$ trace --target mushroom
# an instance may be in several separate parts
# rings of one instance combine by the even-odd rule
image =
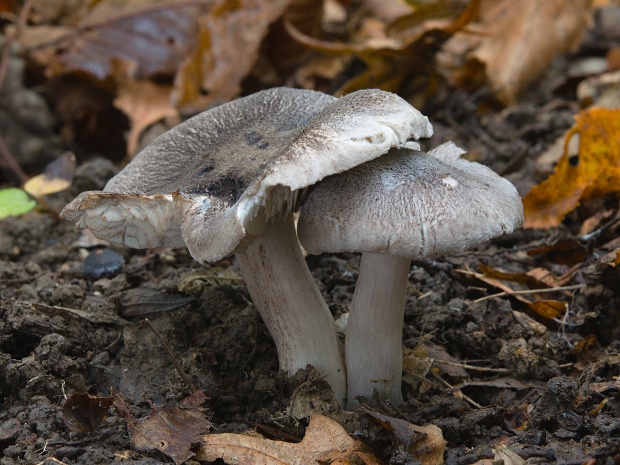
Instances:
[[[346,376],[332,316],[308,269],[298,243],[292,216],[307,187],[329,175],[344,171],[387,153],[391,147],[408,145],[408,140],[431,136],[432,132],[428,119],[397,95],[377,90],[362,90],[338,99],[315,91],[277,88],[260,92],[204,112],[165,133],[140,153],[117,175],[109,181],[103,191],[84,192],[63,209],[62,216],[75,222],[79,229],[89,228],[99,239],[136,248],[177,247],[187,246],[192,256],[201,263],[212,262],[234,253],[252,299],[275,342],[281,369],[290,372],[311,364],[329,381],[340,403],[345,400]]]
[[[311,189],[301,209],[298,230],[300,243],[310,254],[348,252],[362,252],[359,275],[351,305],[345,339],[345,361],[347,372],[348,408],[357,406],[356,396],[372,396],[374,388],[384,398],[398,404],[403,401],[401,390],[402,362],[402,330],[410,259],[457,253],[496,236],[509,233],[520,226],[523,220],[522,202],[514,186],[485,166],[459,158],[465,152],[452,143],[446,143],[427,153],[406,149],[393,149],[388,154],[349,171],[326,178]]]

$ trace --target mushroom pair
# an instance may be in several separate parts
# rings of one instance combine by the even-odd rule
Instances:
[[[362,90],[338,99],[315,91],[275,88],[254,94],[204,112],[165,133],[140,153],[100,191],[84,192],[66,206],[61,216],[76,223],[79,229],[90,228],[99,239],[136,248],[177,247],[187,246],[192,256],[201,263],[212,262],[234,253],[251,296],[276,345],[281,369],[290,372],[311,364],[326,377],[342,405],[346,395],[346,373],[332,316],[307,267],[298,242],[292,216],[309,186],[330,175],[343,172],[385,154],[393,147],[412,147],[411,140],[431,136],[432,129],[428,119],[397,95],[377,90]]]
[[[523,207],[515,187],[485,166],[459,158],[465,152],[452,143],[446,143],[427,153],[404,149],[392,149],[388,154],[341,174],[328,177],[312,188],[303,205],[298,226],[299,241],[309,253],[338,252],[362,252],[360,271],[351,306],[345,338],[345,356],[347,376],[347,408],[355,408],[357,396],[371,396],[376,389],[380,396],[397,404],[402,402],[401,386],[402,364],[402,332],[410,259],[457,253],[497,236],[511,232],[523,223]]]

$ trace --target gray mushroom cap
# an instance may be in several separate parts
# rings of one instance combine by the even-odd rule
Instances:
[[[276,88],[254,94],[202,113],[165,133],[140,153],[116,176],[109,181],[103,191],[84,192],[64,208],[61,216],[75,222],[79,229],[89,228],[99,239],[136,248],[179,247],[187,245],[193,257],[201,262],[217,260],[233,252],[246,236],[261,234],[266,222],[284,209],[293,210],[297,201],[296,193],[329,175],[341,172],[385,154],[391,147],[408,146],[410,140],[433,135],[429,120],[397,95],[377,90],[358,91],[339,99],[314,91],[283,88]]]
[[[311,255],[326,252],[361,252],[380,253],[412,258],[458,253],[491,238],[512,232],[523,223],[523,209],[520,197],[512,184],[483,165],[460,158],[464,151],[452,143],[447,143],[428,153],[424,153],[407,149],[393,149],[386,155],[346,172],[325,179],[313,187],[304,202],[298,225],[298,233],[301,244]]]

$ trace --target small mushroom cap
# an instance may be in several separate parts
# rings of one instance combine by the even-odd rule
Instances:
[[[304,202],[298,225],[298,233],[301,244],[311,255],[326,252],[361,252],[382,253],[412,258],[458,253],[486,240],[511,232],[523,223],[523,209],[520,197],[512,184],[483,165],[460,158],[464,151],[450,142],[428,153],[404,149],[394,149],[382,157],[343,173],[325,179],[313,187]]]
[[[397,95],[377,90],[358,91],[338,99],[316,91],[276,88],[254,94],[202,113],[165,133],[135,157],[122,172],[110,180],[102,192],[85,192],[63,209],[62,216],[77,223],[79,228],[90,228],[98,238],[114,243],[143,248],[188,246],[193,257],[200,261],[215,261],[233,252],[246,236],[262,234],[267,220],[296,207],[299,191],[332,174],[341,172],[387,153],[391,147],[407,145],[409,140],[433,135],[429,120]]]

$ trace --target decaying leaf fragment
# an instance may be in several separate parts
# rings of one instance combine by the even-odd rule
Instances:
[[[67,398],[67,400],[63,406],[63,421],[68,428],[74,431],[85,433],[91,433],[101,426],[105,420],[107,413],[113,402],[113,397],[100,397],[92,396],[86,393],[75,392]]]
[[[369,465],[378,465],[382,462],[369,452],[365,451],[361,443],[351,438],[343,428],[336,422],[324,416],[317,414],[312,414],[304,439],[298,443],[289,443],[267,439],[253,435],[225,433],[203,436],[196,455],[196,461],[214,461],[220,458],[229,465],[244,465],[249,464],[274,465],[290,464],[303,465],[316,465],[320,463],[325,463],[333,465],[355,463]]]
[[[131,156],[137,154],[140,137],[143,131],[153,124],[165,118],[178,116],[178,112],[172,105],[172,86],[159,84],[146,80],[141,80],[128,76],[131,65],[123,65],[119,63],[115,68],[115,78],[117,82],[117,95],[114,101],[114,106],[124,112],[130,120],[131,128],[127,138],[127,154]]]
[[[578,155],[571,157],[566,151],[549,178],[531,190],[523,199],[525,218],[524,228],[547,228],[560,224],[565,215],[577,207],[581,201],[597,196],[620,192],[620,128],[620,109],[590,108],[575,116],[576,124],[566,135],[566,145],[574,134],[580,134],[580,146]]]
[[[443,458],[445,447],[447,443],[444,439],[440,428],[431,424],[423,426],[418,426],[401,419],[396,418],[381,414],[377,412],[364,409],[365,415],[373,421],[388,430],[397,440],[403,446],[404,450],[423,465],[439,465],[443,464]]]
[[[181,464],[194,455],[190,450],[193,444],[198,443],[201,437],[212,425],[206,418],[201,408],[197,407],[206,399],[202,391],[197,391],[181,404],[191,408],[160,408],[154,407],[149,416],[141,419],[135,419],[120,396],[114,392],[114,405],[119,412],[126,420],[131,436],[133,447],[139,451],[148,451],[157,450],[172,458],[177,465]]]

